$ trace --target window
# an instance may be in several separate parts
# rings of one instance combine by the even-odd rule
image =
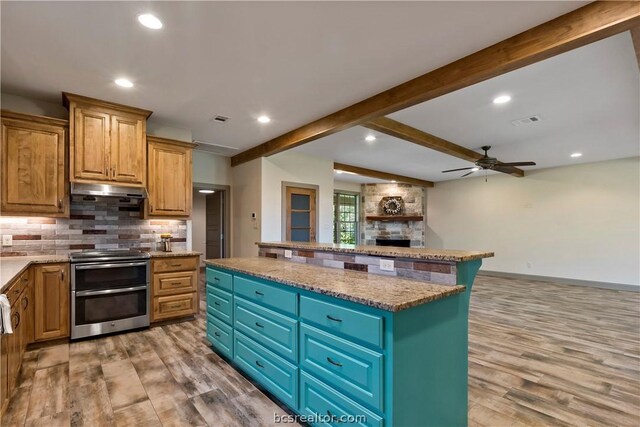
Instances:
[[[356,194],[341,193],[337,192],[334,195],[334,243],[354,244],[358,244],[358,202],[359,196]]]

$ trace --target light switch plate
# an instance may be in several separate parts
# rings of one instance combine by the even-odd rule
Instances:
[[[380,270],[385,271],[394,271],[394,260],[380,259]]]
[[[12,246],[12,235],[2,235],[2,246]]]
[[[292,251],[290,250],[285,250],[284,253],[284,257],[287,258],[292,258]]]

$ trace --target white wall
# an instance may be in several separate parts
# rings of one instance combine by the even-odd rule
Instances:
[[[263,159],[262,170],[262,241],[282,241],[282,182],[313,185],[320,187],[317,194],[318,199],[317,203],[318,221],[317,242],[332,242],[333,212],[333,161],[328,159],[320,158],[292,152],[285,152]]]
[[[263,158],[258,158],[235,167],[231,169],[232,189],[232,220],[231,224],[232,230],[232,256],[255,256],[259,253],[255,242],[260,241],[261,197],[261,177]],[[258,216],[256,220],[252,220],[251,215],[254,211]]]
[[[335,191],[339,190],[351,192],[355,192],[360,193],[361,191],[361,184],[353,182],[349,182],[337,180],[334,179],[334,189]]]
[[[525,178],[516,178],[502,174],[489,176],[487,183],[482,177],[438,183],[428,190],[427,219],[428,225],[426,246],[439,248],[495,251],[495,258],[484,259],[482,270],[546,276],[602,282],[640,285],[640,158],[623,159],[527,172]]]
[[[201,258],[203,261],[206,257],[206,195],[198,192],[197,190],[193,190],[193,202],[191,219],[192,223],[192,250],[200,252],[204,255]]]
[[[45,116],[64,119],[69,119],[69,112],[62,104],[62,95],[60,95],[60,101],[56,103],[38,100],[12,94],[2,93],[0,96],[0,102],[1,108],[18,112],[29,114]]]
[[[193,183],[203,183],[221,185],[231,185],[231,173],[230,158],[217,155],[209,152],[201,151],[196,149],[193,153]]]

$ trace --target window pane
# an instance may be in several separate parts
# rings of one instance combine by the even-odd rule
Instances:
[[[306,212],[292,212],[291,215],[291,226],[294,227],[310,227],[310,213]]]
[[[291,232],[291,239],[292,241],[305,242],[309,242],[310,240],[310,230],[308,229],[292,229]]]
[[[292,194],[291,197],[291,208],[297,210],[309,210],[310,208],[310,196],[308,195],[296,194]]]

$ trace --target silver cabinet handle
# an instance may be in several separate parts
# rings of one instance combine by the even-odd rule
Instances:
[[[76,265],[75,268],[77,270],[84,270],[103,269],[110,268],[129,267],[142,266],[146,266],[147,262],[131,262],[127,263],[111,263],[107,264],[85,265]]]
[[[334,361],[334,360],[330,358],[332,357],[327,357],[327,361],[332,364],[336,366],[340,366],[339,367],[343,366],[342,363]]]
[[[342,322],[342,320],[331,316],[330,315],[326,315],[327,319],[337,322]]]

